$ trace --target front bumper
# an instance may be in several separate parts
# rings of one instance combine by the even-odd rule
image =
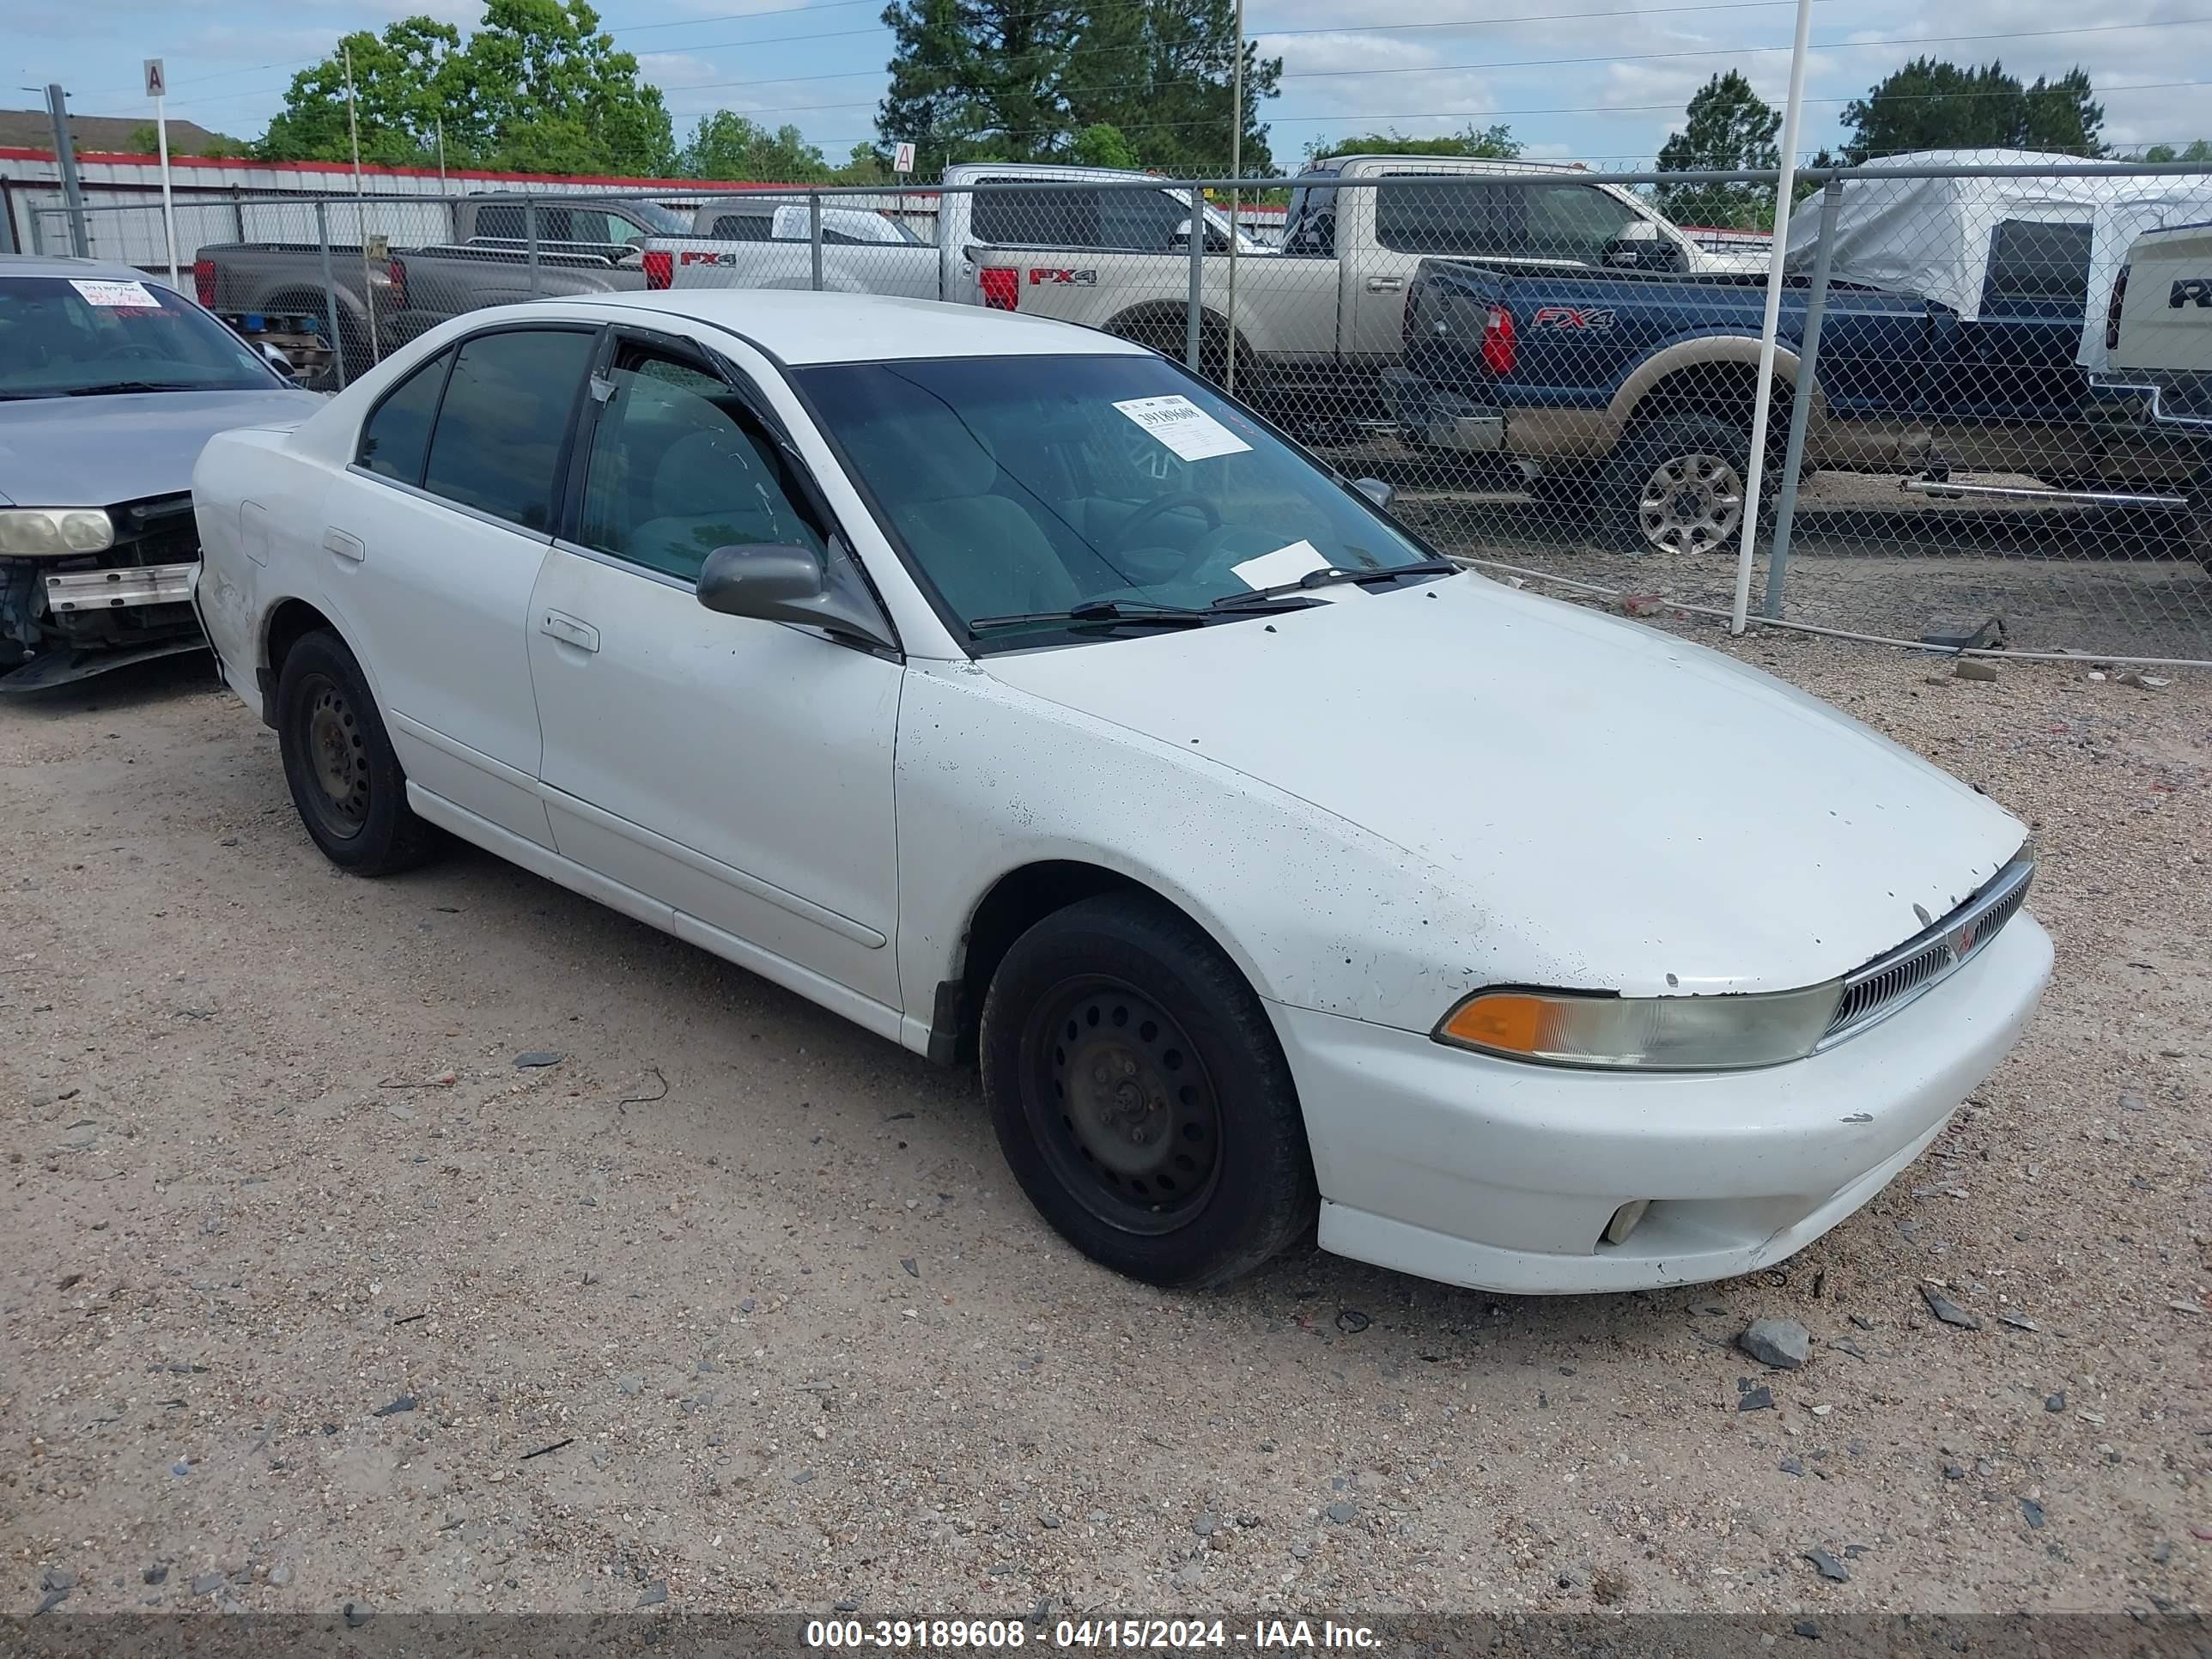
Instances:
[[[1385,401],[1399,426],[1426,447],[1480,453],[1496,453],[1504,447],[1505,419],[1499,410],[1479,405],[1459,394],[1444,391],[1405,368],[1384,368],[1381,383]]]
[[[1512,1293],[1614,1291],[1705,1281],[1751,1271],[1792,1255],[1863,1206],[1920,1153],[2014,1044],[2049,976],[2052,948],[2041,927],[2022,914],[1966,965],[1892,1018],[1829,1050],[1783,1066],[1724,1074],[1612,1073],[1527,1065],[1449,1048],[1416,1034],[1280,1005],[1270,1006],[1301,1095],[1322,1200],[1319,1243],[1334,1252],[1448,1283]],[[1600,1243],[1615,1211],[1639,1199],[1651,1206],[1621,1243]]]

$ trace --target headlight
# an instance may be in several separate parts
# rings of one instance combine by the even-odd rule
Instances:
[[[1775,1065],[1808,1055],[1823,1037],[1839,1006],[1840,980],[1804,989],[1769,994],[1626,998],[1593,994],[1506,989],[1478,992],[1456,1005],[1432,1033],[1439,1042],[1512,1059],[1570,1066],[1647,1070],[1727,1070]]]
[[[113,545],[113,524],[105,510],[77,508],[0,508],[0,554],[33,556],[99,552]]]

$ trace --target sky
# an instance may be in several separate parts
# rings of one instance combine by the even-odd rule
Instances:
[[[1262,106],[1278,162],[1295,162],[1312,140],[1376,130],[1423,137],[1503,120],[1535,157],[1647,164],[1708,76],[1735,66],[1778,108],[1786,92],[1795,0],[1248,0],[1247,29],[1285,65],[1281,95]],[[2085,66],[2106,107],[2107,142],[2136,144],[2212,137],[2212,0],[2114,0],[2097,9],[2063,0],[1814,0],[1802,151],[1837,143],[1843,104],[1923,52],[1969,64],[1997,58],[2025,80]],[[151,115],[141,92],[143,57],[166,58],[172,115],[240,137],[255,137],[279,107],[292,72],[323,54],[341,34],[423,11],[470,27],[482,13],[477,0],[9,0],[0,9],[0,58],[23,92],[0,102],[31,108],[46,82],[59,80],[78,114]],[[665,93],[681,140],[701,114],[726,106],[772,125],[795,124],[835,161],[869,138],[890,42],[873,0],[609,0],[602,21]]]

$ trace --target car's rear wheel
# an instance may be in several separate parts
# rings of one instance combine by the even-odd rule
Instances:
[[[1000,1145],[1020,1186],[1046,1219],[1075,1246],[1103,1265],[1153,1284],[1190,1286],[1222,1282],[1258,1266],[1311,1226],[1317,1201],[1304,1123],[1287,1064],[1260,1002],[1232,963],[1200,928],[1164,903],[1139,896],[1091,898],[1042,920],[1015,942],[994,976],[983,1012],[981,1047],[984,1085]]]
[[[287,782],[306,830],[328,859],[349,871],[368,877],[394,873],[419,865],[435,848],[435,830],[407,806],[404,777],[359,665],[343,643],[328,631],[317,630],[297,640],[283,659],[276,691],[276,724]]]
[[[1611,466],[1607,494],[1619,541],[1631,553],[1718,554],[1734,551],[1740,537],[1747,489],[1750,443],[1748,431],[1716,416],[1688,415],[1657,421],[1627,436]]]

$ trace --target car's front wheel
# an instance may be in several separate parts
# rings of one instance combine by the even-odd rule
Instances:
[[[435,848],[435,830],[410,810],[405,798],[405,779],[360,666],[344,644],[331,633],[318,630],[298,640],[283,659],[276,691],[276,725],[287,782],[304,825],[324,854],[343,868],[367,877],[394,873],[419,865]]]
[[[1073,1245],[1102,1264],[1152,1284],[1191,1287],[1225,1281],[1259,1265],[1312,1226],[1317,1200],[1303,1118],[1287,1064],[1259,1000],[1221,950],[1188,919],[1156,899],[1113,895],[1085,901],[1041,920],[1015,943],[995,972],[984,1007],[981,1043],[983,1083],[1001,1146],[1017,1179],[1042,1215]]]

